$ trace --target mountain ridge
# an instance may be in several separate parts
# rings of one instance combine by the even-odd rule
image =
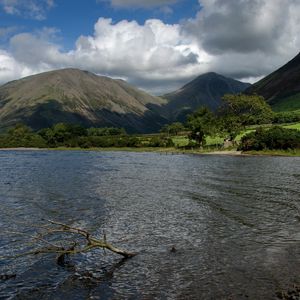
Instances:
[[[117,80],[103,76],[99,76],[90,72],[71,68],[52,71],[30,76],[7,83],[0,87],[0,121],[2,126],[7,127],[19,121],[24,123],[36,129],[54,124],[61,121],[67,121],[81,124],[87,126],[113,126],[124,127],[130,132],[150,132],[154,130],[158,130],[166,121],[150,108],[153,106],[158,107],[166,103],[166,100],[150,95],[145,92],[131,86],[122,80]]]
[[[241,82],[214,72],[209,72],[199,76],[176,91],[166,94],[160,97],[168,100],[168,103],[164,106],[162,108],[169,119],[184,121],[186,114],[193,111],[201,106],[205,106],[215,111],[217,110],[221,103],[221,98],[226,94],[233,93],[233,94],[242,92],[251,85],[250,84]]]
[[[289,101],[290,102],[300,109],[300,53],[299,53],[287,63],[281,67],[265,77],[246,90],[246,93],[251,94],[255,93],[264,97],[269,104],[275,108],[278,107],[287,105]]]

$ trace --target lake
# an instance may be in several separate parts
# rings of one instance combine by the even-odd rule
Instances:
[[[274,299],[277,290],[285,290],[300,281],[300,157],[244,157],[193,155],[164,155],[155,153],[99,152],[69,151],[0,151],[0,223],[1,227],[0,256],[26,251],[28,238],[11,234],[18,231],[34,234],[36,225],[42,224],[44,217],[87,229],[100,239],[106,233],[108,241],[121,248],[139,253],[133,258],[125,261],[117,255],[98,250],[74,256],[69,264],[64,267],[55,264],[55,255],[33,256],[24,257],[14,260],[0,259],[0,274],[16,274],[17,278],[0,281],[0,299]],[[171,252],[172,247],[176,248],[176,252]]]

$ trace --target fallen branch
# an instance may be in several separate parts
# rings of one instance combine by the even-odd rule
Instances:
[[[104,250],[106,249],[112,252],[120,255],[126,258],[130,258],[136,255],[136,253],[129,252],[118,248],[107,242],[105,233],[103,239],[97,239],[91,235],[88,231],[62,223],[51,220],[47,220],[48,225],[39,227],[43,230],[36,235],[30,235],[25,233],[17,232],[11,232],[12,234],[23,235],[31,238],[31,239],[39,244],[43,244],[45,247],[38,248],[33,250],[10,257],[1,257],[4,258],[16,258],[29,255],[34,255],[51,253],[58,254],[56,259],[58,264],[63,264],[66,256],[89,252],[95,249],[99,248]],[[75,239],[68,245],[59,245],[59,242],[53,243],[46,239],[54,235],[65,235],[74,239],[74,237],[81,237],[81,240]],[[66,244],[66,240],[63,239],[64,244]]]

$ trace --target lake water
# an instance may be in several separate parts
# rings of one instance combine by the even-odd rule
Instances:
[[[43,223],[42,218],[52,219],[88,229],[97,237],[102,237],[104,230],[109,241],[118,247],[139,253],[136,257],[125,261],[115,254],[104,254],[102,250],[74,256],[70,264],[64,267],[56,265],[54,255],[22,257],[16,260],[0,259],[0,274],[18,274],[15,279],[0,281],[0,299],[274,299],[276,291],[287,288],[300,282],[300,158],[167,155],[151,153],[101,152],[0,151],[0,223],[1,227],[0,256],[27,251],[27,238],[6,232],[20,231],[34,235],[34,226]],[[177,251],[171,252],[173,245]]]

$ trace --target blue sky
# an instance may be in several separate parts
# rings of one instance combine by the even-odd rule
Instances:
[[[99,74],[126,80],[130,83],[155,94],[165,93],[174,90],[203,73],[213,71],[239,80],[253,82],[263,77],[285,63],[298,53],[300,48],[300,0],[294,0],[77,0],[0,0],[0,84],[29,75],[55,69],[73,67],[87,70]]]
[[[113,6],[109,1],[93,0],[56,0],[52,7],[47,8],[47,5],[44,6],[45,10],[41,19],[30,16],[26,13],[22,14],[7,14],[2,7],[0,13],[1,27],[15,27],[11,34],[26,31],[32,32],[43,27],[49,27],[58,29],[58,35],[65,50],[72,49],[79,35],[91,35],[94,29],[94,25],[100,17],[108,18],[112,18],[113,22],[116,23],[122,20],[134,20],[143,25],[145,21],[149,19],[159,19],[169,24],[174,24],[186,19],[193,18],[199,10],[200,6],[197,0],[185,0],[165,5],[158,5],[142,7],[136,6]],[[6,34],[6,41],[11,36]]]

